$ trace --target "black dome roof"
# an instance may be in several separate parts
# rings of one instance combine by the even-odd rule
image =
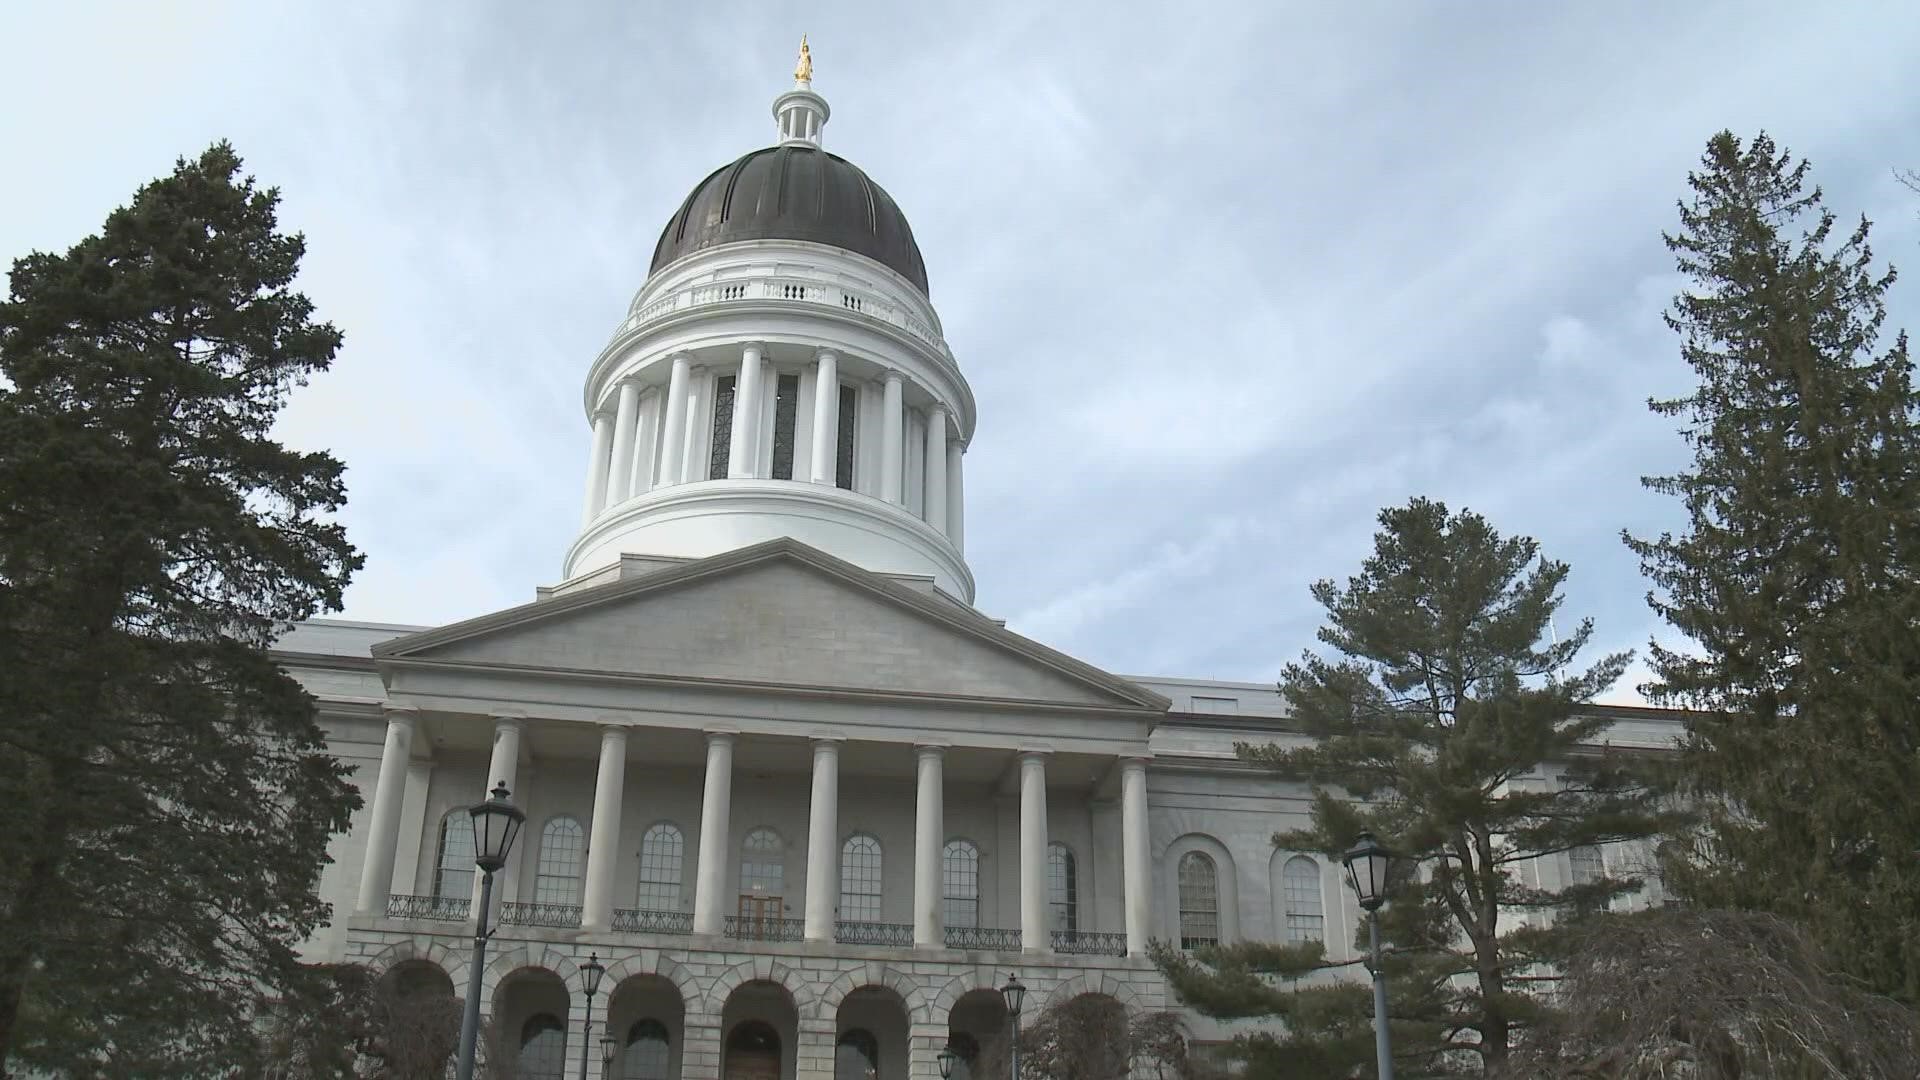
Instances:
[[[907,278],[923,293],[929,292],[924,264],[906,218],[889,195],[849,161],[811,145],[795,143],[755,150],[714,172],[696,186],[663,231],[651,263],[650,274],[682,257],[720,244],[757,239],[791,239],[826,244],[872,258]]]

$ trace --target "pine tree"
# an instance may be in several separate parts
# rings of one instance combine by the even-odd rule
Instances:
[[[1528,980],[1554,959],[1571,922],[1533,926],[1532,912],[1572,917],[1640,887],[1639,879],[1623,874],[1559,888],[1543,887],[1529,864],[1578,847],[1646,839],[1669,823],[1639,759],[1604,747],[1609,719],[1583,708],[1618,679],[1632,654],[1608,655],[1581,673],[1567,671],[1592,634],[1590,619],[1556,642],[1549,640],[1568,564],[1540,558],[1533,539],[1503,537],[1480,515],[1419,499],[1382,512],[1373,553],[1344,588],[1324,579],[1311,589],[1328,614],[1318,639],[1343,655],[1328,661],[1310,651],[1286,669],[1281,683],[1299,745],[1239,745],[1241,757],[1313,786],[1312,826],[1275,835],[1278,848],[1340,854],[1365,830],[1377,835],[1404,859],[1381,915],[1396,1058],[1406,1076],[1504,1062],[1516,1039],[1542,1012]],[[1155,956],[1182,998],[1203,1013],[1224,1018],[1271,1017],[1285,1022],[1285,1036],[1251,1039],[1239,1049],[1256,1076],[1372,1074],[1371,997],[1366,984],[1351,980],[1302,985],[1292,981],[1328,966],[1322,946],[1255,943],[1200,949],[1191,957],[1161,945]]]
[[[294,452],[272,440],[269,429],[292,388],[328,366],[342,339],[290,285],[304,250],[303,237],[277,232],[277,192],[238,178],[241,161],[224,142],[150,184],[64,255],[36,253],[15,262],[0,317],[0,777],[0,1011],[0,1061],[59,1075],[211,1076],[252,1069],[260,998],[293,995],[301,978],[293,947],[329,915],[315,891],[329,835],[344,830],[359,798],[324,745],[311,698],[268,658],[267,644],[291,622],[337,608],[350,575],[362,562],[331,515],[344,504],[343,465],[328,454]]]
[[[1762,134],[1746,144],[1724,131],[1710,141],[1668,244],[1689,283],[1666,316],[1700,382],[1688,397],[1649,403],[1658,414],[1679,417],[1693,458],[1690,469],[1644,483],[1683,502],[1687,531],[1650,540],[1625,537],[1655,587],[1648,602],[1692,644],[1681,651],[1653,646],[1651,697],[1690,710],[1683,789],[1706,813],[1705,826],[1667,867],[1671,888],[1702,906],[1768,911],[1808,924],[1823,947],[1881,992],[1920,1003],[1920,584],[1920,414],[1904,332],[1877,352],[1893,270],[1875,270],[1866,219],[1841,237],[1817,187],[1808,191],[1808,170]]]

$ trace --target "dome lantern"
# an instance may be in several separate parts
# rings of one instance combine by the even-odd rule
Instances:
[[[794,74],[794,87],[778,96],[773,103],[773,114],[776,119],[781,144],[802,144],[817,147],[821,145],[821,130],[831,113],[824,98],[811,89],[813,67],[810,49],[804,34]]]

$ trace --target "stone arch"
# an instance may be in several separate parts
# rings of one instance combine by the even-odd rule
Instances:
[[[490,986],[496,986],[509,976],[523,969],[547,970],[560,979],[570,993],[583,992],[584,986],[578,962],[570,953],[557,946],[538,942],[528,942],[513,946],[503,951],[487,964],[484,983]]]
[[[364,962],[382,976],[400,964],[416,960],[433,964],[446,973],[455,986],[464,990],[469,958],[466,954],[450,949],[440,941],[430,938],[416,938],[394,942]]]
[[[1045,1007],[1056,1007],[1082,995],[1098,995],[1113,998],[1131,1012],[1143,1008],[1139,995],[1131,984],[1110,974],[1096,971],[1085,971],[1055,985],[1045,998]]]
[[[869,962],[861,967],[844,971],[820,994],[818,1002],[819,1018],[833,1018],[848,992],[864,986],[884,987],[894,992],[906,1004],[910,1023],[935,1023],[934,1009],[923,988],[910,976],[889,965],[878,962]]]
[[[607,966],[603,986],[617,987],[628,978],[643,975],[658,976],[672,983],[680,995],[684,1008],[690,1011],[704,1003],[705,996],[697,978],[682,965],[655,949],[645,949],[633,954],[624,955]]]
[[[720,1015],[733,991],[744,982],[767,981],[781,986],[791,998],[798,1016],[803,1020],[820,1017],[818,995],[813,986],[800,974],[775,957],[760,955],[733,965],[715,977],[706,994],[706,1011],[714,1015]]]

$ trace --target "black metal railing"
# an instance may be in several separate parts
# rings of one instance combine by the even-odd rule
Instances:
[[[1021,931],[1014,929],[975,927],[950,927],[944,929],[944,944],[950,948],[996,951],[1018,951],[1022,948]]]
[[[723,932],[726,937],[741,940],[766,941],[798,941],[804,938],[804,921],[796,919],[727,916],[724,920]]]
[[[835,940],[840,943],[851,944],[898,946],[907,947],[913,945],[913,927],[908,924],[840,920],[835,925]]]
[[[1127,942],[1125,933],[1079,931],[1075,930],[1053,930],[1050,937],[1051,947],[1056,953],[1082,955],[1100,955],[1124,957],[1127,953]]]
[[[469,916],[472,900],[468,897],[445,897],[395,894],[390,896],[386,913],[388,918],[414,919],[454,922],[465,921]]]
[[[613,916],[613,929],[617,931],[677,934],[688,934],[692,932],[693,917],[692,913],[643,909],[615,909]]]
[[[559,928],[576,928],[580,925],[581,909],[580,905],[543,903],[508,902],[501,905],[501,924],[506,925],[529,926]]]

